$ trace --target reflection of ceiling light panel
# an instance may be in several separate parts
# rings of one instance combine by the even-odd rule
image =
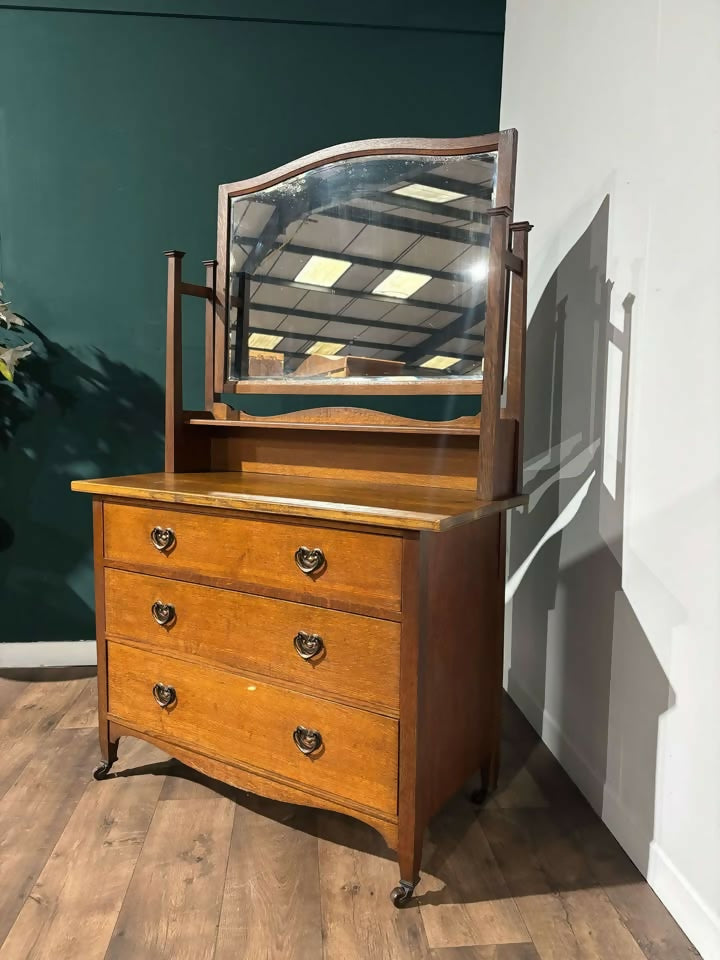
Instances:
[[[449,356],[437,355],[423,362],[420,366],[422,367],[434,369],[445,370],[459,362],[460,358],[450,357]]]
[[[453,200],[457,200],[467,196],[464,194],[421,184],[410,184],[392,191],[394,194],[405,196],[434,203],[446,203]]]
[[[253,333],[249,337],[248,341],[249,347],[258,349],[269,350],[273,350],[280,342],[284,338],[281,336]]]
[[[331,287],[345,272],[351,265],[351,261],[313,255],[302,268],[295,278],[295,281],[318,286]]]
[[[423,274],[399,270],[394,270],[372,290],[373,294],[381,295],[404,299],[409,298],[430,280],[432,276]]]
[[[331,356],[336,355],[343,347],[345,344],[319,341],[313,344],[305,352],[308,354],[316,354],[324,356]]]

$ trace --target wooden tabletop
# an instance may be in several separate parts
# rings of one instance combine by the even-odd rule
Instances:
[[[493,501],[478,500],[469,492],[429,487],[403,486],[383,486],[376,483],[348,482],[234,472],[206,472],[202,473],[157,473],[91,480],[76,480],[71,485],[73,490],[98,496],[140,499],[171,503],[314,518],[324,520],[342,520],[391,528],[440,531],[527,503],[527,497],[519,496]]]

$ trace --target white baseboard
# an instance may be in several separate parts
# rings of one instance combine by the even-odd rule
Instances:
[[[647,881],[692,942],[704,960],[720,960],[720,917],[686,880],[657,844],[653,842],[650,849],[650,858]]]
[[[614,789],[605,784],[605,773],[594,770],[564,733],[556,721],[513,676],[511,671],[508,684],[508,693],[603,821],[638,868],[647,878],[649,884],[705,960],[720,960],[720,917],[687,880],[653,838],[646,836],[633,814]]]
[[[597,813],[602,817],[602,802],[604,787],[604,778],[600,777],[585,760],[581,753],[566,737],[553,717],[536,702],[532,696],[516,679],[511,672],[509,679],[508,693],[583,794]]]
[[[0,669],[46,667],[79,666],[97,665],[96,646],[95,641],[40,641],[38,642],[14,642],[0,643]]]

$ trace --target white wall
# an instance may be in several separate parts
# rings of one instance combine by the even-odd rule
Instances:
[[[508,0],[501,124],[519,128],[516,217],[531,220],[525,483],[532,497],[529,510],[511,520],[507,687],[707,960],[720,959],[720,378],[720,3],[716,0],[541,0]],[[563,528],[536,549],[553,525]]]

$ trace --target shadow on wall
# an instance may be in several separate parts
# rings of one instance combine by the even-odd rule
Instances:
[[[2,602],[0,641],[16,641],[93,639],[94,635],[91,512],[88,498],[70,492],[70,481],[79,477],[104,476],[162,468],[163,390],[152,378],[114,361],[99,351],[88,352],[86,361],[49,339],[28,323],[28,334],[35,344],[35,354],[22,364],[14,386],[0,384],[0,595]]]
[[[529,507],[511,515],[508,596],[512,595],[508,691],[607,823],[631,823],[637,846],[630,853],[644,871],[653,836],[658,719],[674,700],[668,681],[624,592],[622,576],[625,448],[628,378],[634,295],[623,291],[622,310],[610,309],[615,297],[606,271],[610,198],[606,197],[586,230],[553,273],[528,326],[524,478]]]

